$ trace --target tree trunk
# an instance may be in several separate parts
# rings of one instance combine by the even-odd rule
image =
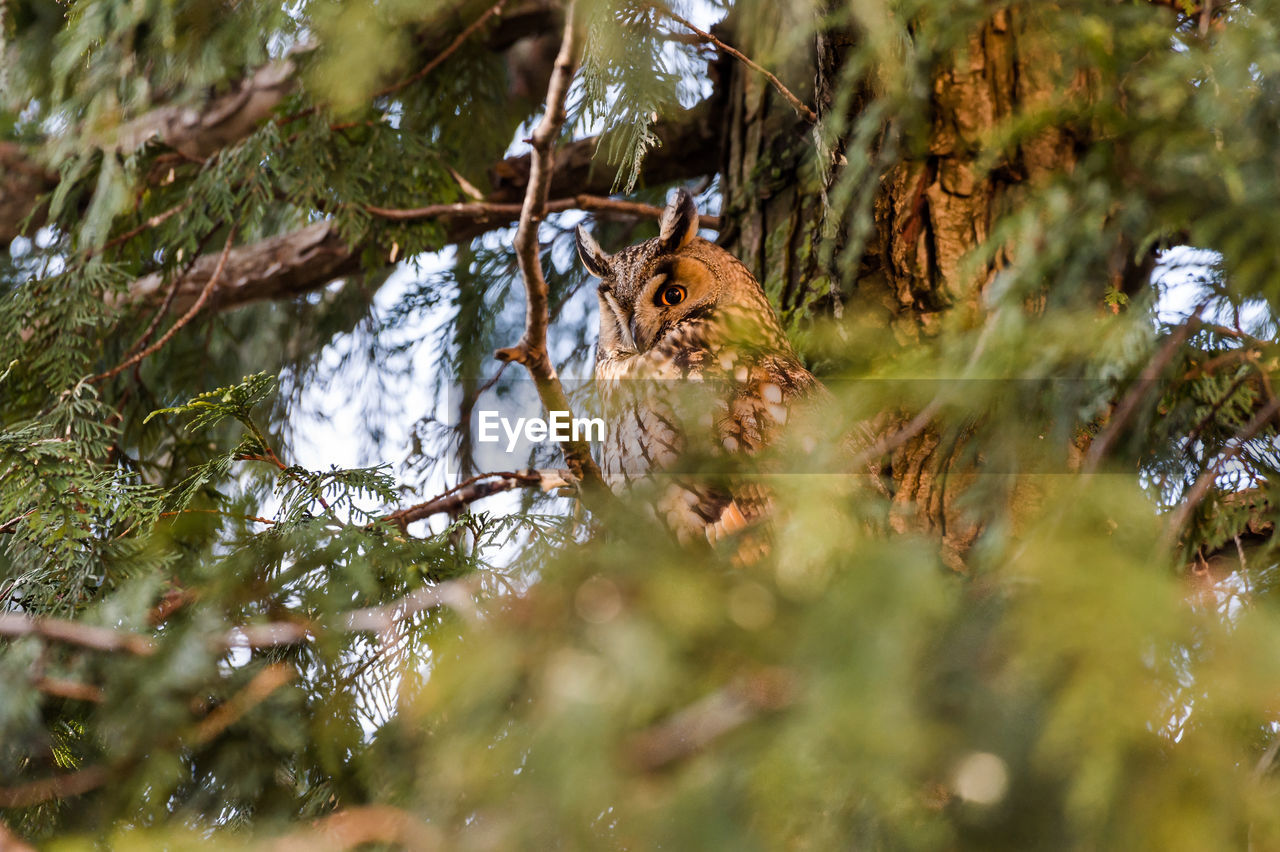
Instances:
[[[1087,96],[1088,79],[1064,79],[1041,12],[1021,9],[995,11],[973,31],[966,46],[935,67],[923,155],[904,154],[889,160],[869,208],[874,226],[869,236],[858,235],[829,202],[840,180],[850,131],[820,152],[818,137],[762,76],[730,58],[720,63],[727,126],[722,168],[726,221],[736,223],[720,240],[757,274],[790,326],[809,312],[835,318],[845,329],[874,328],[898,347],[910,347],[937,333],[943,313],[959,310],[965,323],[982,324],[982,296],[1010,255],[1007,246],[978,268],[961,261],[987,238],[998,215],[1051,175],[1071,171],[1084,138],[1081,130],[1052,125],[1023,141],[992,169],[982,170],[976,161],[993,126],[1061,95]],[[965,554],[981,532],[981,521],[959,508],[978,472],[959,460],[967,435],[939,433],[931,424],[908,437],[904,431],[916,411],[883,411],[873,430],[891,449],[883,461],[881,481],[892,504],[890,526],[898,533],[925,533],[940,539],[944,561],[963,571]],[[837,115],[844,63],[858,35],[843,31],[821,32],[808,53],[770,67],[804,100],[816,104],[821,122],[853,127],[868,93],[853,92],[848,115]],[[802,6],[744,3],[720,29],[727,39],[753,58],[770,57]],[[817,249],[824,231],[839,251],[862,240],[859,261],[843,266],[822,257]],[[901,128],[887,127],[880,139],[892,139]]]

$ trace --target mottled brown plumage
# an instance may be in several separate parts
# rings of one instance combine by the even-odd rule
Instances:
[[[705,537],[713,542],[750,524],[768,512],[769,495],[759,484],[738,478],[725,483],[696,470],[696,461],[714,461],[715,455],[753,453],[775,441],[794,404],[816,391],[817,381],[798,361],[761,286],[741,262],[719,246],[696,236],[698,217],[692,196],[681,188],[666,208],[658,237],[607,255],[583,228],[578,229],[578,250],[586,269],[599,278],[600,328],[595,374],[605,411],[606,433],[600,467],[615,492],[659,472],[666,474],[656,510],[682,541]]]

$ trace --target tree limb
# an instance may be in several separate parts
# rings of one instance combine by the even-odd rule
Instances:
[[[255,302],[291,298],[319,289],[337,278],[358,274],[366,244],[348,245],[331,221],[321,221],[282,235],[231,249],[223,274],[208,298],[210,310],[227,310]],[[531,157],[525,155],[504,160],[490,171],[494,188],[483,202],[434,205],[408,210],[369,208],[374,215],[408,221],[431,219],[443,225],[448,243],[461,243],[518,220],[522,205],[511,200],[527,188]],[[655,185],[714,171],[717,146],[712,112],[704,104],[658,126],[656,131],[667,143],[649,153],[642,168],[642,180]],[[608,197],[613,179],[608,169],[591,170],[599,138],[591,137],[567,144],[557,158],[549,180],[550,188],[563,187],[565,196],[548,205],[552,211],[575,209],[648,216],[660,208]],[[218,253],[203,254],[177,283],[170,310],[184,314],[199,297],[217,265]],[[160,272],[133,281],[118,306],[161,302],[169,286]],[[702,227],[719,228],[719,217],[703,216]]]
[[[463,580],[452,580],[421,587],[387,604],[349,611],[341,616],[337,629],[353,632],[370,631],[385,635],[395,622],[439,606],[448,606],[463,615],[470,615],[475,609],[472,599],[473,583]],[[240,647],[261,648],[295,644],[307,641],[314,633],[325,628],[305,621],[285,621],[245,625],[239,627],[217,640],[219,647],[226,648]]]
[[[123,651],[140,656],[149,656],[157,650],[153,640],[141,634],[84,624],[76,621],[33,616],[21,613],[0,613],[0,636],[15,637],[34,636],[107,652]],[[395,621],[446,604],[464,615],[470,615],[475,609],[472,599],[474,583],[463,580],[452,580],[421,587],[387,604],[353,610],[340,614],[335,629],[353,632],[373,631],[384,633]],[[239,647],[259,648],[294,644],[305,641],[314,633],[326,627],[306,621],[282,621],[239,626],[212,639],[216,651]],[[95,702],[101,696],[94,687],[40,678],[35,685],[41,692]]]
[[[40,677],[33,681],[34,688],[43,693],[53,696],[92,703],[100,703],[103,698],[103,692],[99,687],[65,679],[58,678]],[[0,847],[0,852],[3,852],[3,847]]]
[[[293,680],[297,675],[297,670],[292,666],[276,663],[265,667],[255,674],[246,686],[227,701],[214,708],[196,727],[191,738],[193,742],[201,744],[210,742],[268,697],[277,689]]]
[[[461,219],[473,217],[479,220],[509,220],[519,216],[522,204],[478,201],[470,203],[456,203],[429,205],[418,208],[385,208],[366,204],[363,210],[379,217],[395,221],[409,221],[447,217]],[[614,213],[657,220],[663,215],[664,207],[588,194],[580,194],[572,197],[550,200],[546,203],[545,212],[552,213],[577,209],[590,212]],[[718,230],[721,225],[721,217],[712,215],[700,215],[699,228]]]
[[[0,614],[0,636],[13,637],[36,636],[102,651],[123,651],[140,656],[148,656],[156,650],[151,639],[140,634],[91,625],[69,620],[38,617],[21,613],[7,612]]]
[[[1190,316],[1173,331],[1162,345],[1151,357],[1137,381],[1116,408],[1106,429],[1092,442],[1083,471],[1090,474],[1096,470],[1111,447],[1128,424],[1142,399],[1172,361],[1193,330],[1198,327],[1198,315],[1207,305],[1207,300],[1202,302],[1192,311]]]
[[[495,494],[523,487],[540,486],[545,492],[571,484],[565,476],[569,471],[547,470],[528,470],[524,471],[483,474],[472,478],[432,499],[389,514],[382,519],[405,529],[409,524],[436,514],[455,512],[474,502]]]
[[[212,308],[224,310],[258,301],[290,298],[319,288],[336,278],[358,273],[360,269],[358,252],[341,239],[331,221],[321,221],[292,232],[233,249],[227,255],[223,272],[208,298]],[[220,254],[208,254],[200,257],[178,283],[171,310],[186,313],[199,298],[218,269]],[[164,296],[166,285],[162,273],[153,273],[130,283],[124,301],[135,304],[157,301]]]
[[[202,103],[171,104],[155,108],[120,126],[111,137],[89,141],[107,150],[132,150],[151,140],[157,140],[192,161],[204,161],[217,152],[244,139],[272,115],[284,99],[299,89],[299,58],[315,50],[317,45],[310,42],[295,46],[287,56],[256,69],[245,78],[228,82],[229,90]],[[56,170],[47,168],[16,143],[0,142],[0,246],[43,225],[48,207],[39,200],[53,191],[60,180]],[[433,56],[424,67],[401,81],[375,93],[375,97],[392,93],[427,75],[450,56],[468,38],[500,12],[506,0],[488,6],[471,24],[431,35],[417,46],[419,51]],[[512,21],[503,21],[488,47],[503,51],[515,40],[541,28],[550,28],[551,18],[542,10],[530,15],[527,10],[512,15]],[[479,5],[478,0],[468,0],[453,11],[463,13]],[[311,113],[320,107],[313,106],[284,120]],[[30,216],[30,228],[21,228]]]
[[[294,48],[285,58],[264,65],[247,77],[233,82],[230,91],[198,106],[174,105],[157,108],[120,127],[112,144],[102,146],[131,152],[153,138],[192,160],[203,161],[220,150],[244,139],[272,114],[278,105],[297,88],[297,64],[293,58],[316,49],[309,43]]]
[[[91,766],[78,771],[11,787],[0,787],[0,808],[16,808],[27,807],[54,799],[62,799],[80,795],[103,785],[110,779],[110,772],[103,766]]]
[[[795,680],[791,673],[782,669],[766,669],[738,681],[715,692],[634,736],[628,749],[630,762],[643,771],[655,771],[702,750],[721,736],[753,720],[763,713],[784,708],[794,702]]]
[[[547,92],[545,113],[532,134],[532,155],[528,184],[514,244],[518,264],[526,293],[525,332],[515,346],[499,350],[495,355],[499,360],[520,362],[531,375],[544,406],[549,412],[570,411],[570,406],[547,349],[547,331],[549,323],[549,289],[541,265],[538,229],[546,214],[555,159],[555,144],[567,117],[565,102],[579,57],[581,28],[576,15],[576,1],[571,0],[566,8],[564,33]],[[584,440],[570,440],[561,445],[568,466],[583,487],[584,494],[603,494],[608,490]]]
[[[406,849],[419,850],[435,849],[443,845],[444,839],[437,828],[427,824],[408,812],[388,805],[367,805],[342,810],[315,821],[311,826],[278,838],[274,841],[261,847],[276,852],[335,852],[370,843],[387,844]]]

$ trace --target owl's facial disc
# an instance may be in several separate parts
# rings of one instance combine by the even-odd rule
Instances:
[[[694,318],[703,317],[714,311],[719,295],[717,280],[704,262],[692,257],[679,256],[665,258],[651,267],[649,276],[638,289],[631,316],[631,332],[638,351],[645,351],[651,348],[670,331],[682,323]]]

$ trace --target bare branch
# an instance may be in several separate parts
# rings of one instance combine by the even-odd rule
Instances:
[[[201,744],[210,742],[268,697],[277,689],[293,680],[298,674],[292,666],[276,663],[267,666],[255,674],[248,684],[228,701],[219,705],[197,724],[192,737],[193,741]]]
[[[630,761],[642,771],[654,771],[700,751],[716,739],[756,718],[763,712],[779,710],[793,703],[795,689],[794,676],[782,669],[767,669],[722,689],[678,712],[666,720],[641,732],[632,739],[629,750]]]
[[[472,599],[474,583],[462,580],[453,580],[421,587],[385,605],[354,610],[343,614],[334,629],[356,632],[370,631],[385,634],[394,623],[435,607],[445,605],[468,617],[475,609]],[[218,646],[225,648],[242,647],[261,648],[295,644],[307,641],[315,634],[324,630],[325,626],[303,621],[293,622],[276,622],[246,625],[235,629],[218,640]]]
[[[55,799],[64,799],[83,794],[104,785],[111,777],[106,767],[92,766],[75,772],[12,787],[0,787],[0,808],[17,808],[26,807]]]
[[[100,651],[115,652],[121,651],[140,656],[150,656],[157,648],[151,638],[137,633],[85,624],[70,620],[11,613],[0,613],[0,636],[13,638],[34,636]],[[465,615],[475,610],[471,599],[474,589],[473,582],[454,580],[422,587],[385,605],[355,610],[341,615],[335,629],[357,632],[371,630],[379,631],[398,618],[404,618],[441,605],[449,605]],[[326,626],[303,621],[244,625],[216,638],[213,645],[218,649],[237,647],[268,647],[303,642]],[[93,688],[51,679],[43,679],[36,682],[37,688],[47,693],[85,700],[97,700]]]
[[[1252,439],[1280,409],[1280,398],[1274,398],[1256,414],[1235,436],[1236,443],[1222,452],[1211,466],[1200,474],[1181,502],[1171,514],[1161,539],[1161,551],[1168,551],[1186,523],[1195,507],[1203,500],[1221,472],[1222,466],[1241,452],[1248,441]]]
[[[475,589],[474,582],[454,580],[421,587],[389,604],[355,610],[345,616],[343,626],[346,630],[354,632],[369,631],[386,634],[394,623],[443,605],[468,618],[474,615],[476,608],[472,597]]]
[[[33,685],[38,691],[52,696],[93,703],[101,703],[103,695],[102,690],[98,687],[69,680],[57,678],[42,677],[34,680]],[[3,852],[3,847],[0,847],[0,852]]]
[[[382,97],[398,91],[415,82],[424,78],[456,52],[473,34],[487,23],[492,17],[501,13],[508,0],[498,0],[498,2],[488,8],[463,30],[442,50],[438,53],[417,72],[398,82],[374,93],[373,98]]]
[[[0,524],[0,534],[10,534],[14,533],[19,523],[30,516],[34,510],[29,510],[19,515],[15,516]]]
[[[540,487],[545,491],[570,486],[569,471],[549,470],[525,470],[527,471],[489,473],[476,476],[429,500],[386,515],[382,520],[392,522],[404,530],[410,524],[437,514],[455,512],[472,503],[495,494],[524,487]]]
[[[689,29],[701,39],[712,44],[725,53],[737,59],[767,78],[775,88],[788,102],[802,119],[814,125],[818,119],[817,113],[805,104],[796,96],[773,74],[742,53],[711,34],[700,29],[664,5],[656,5],[652,6],[660,13]]]
[[[541,265],[538,229],[545,216],[555,160],[555,143],[566,119],[565,102],[579,56],[580,24],[577,19],[575,0],[570,0],[566,8],[564,33],[547,92],[545,113],[533,132],[530,174],[514,245],[526,295],[525,333],[515,346],[499,350],[494,356],[504,361],[518,361],[529,371],[544,406],[549,412],[570,411],[569,403],[547,350],[547,331],[549,323],[549,290]],[[591,456],[588,443],[581,440],[571,440],[561,445],[568,466],[590,500],[608,493],[598,468]]]
[[[350,245],[340,237],[331,221],[320,221],[301,229],[230,250],[224,272],[207,300],[211,310],[230,310],[253,302],[293,298],[320,288],[337,278],[358,274],[367,245]],[[433,218],[444,226],[446,243],[460,243],[516,221],[522,205],[514,201],[527,189],[530,166],[529,155],[510,158],[495,166],[491,175],[495,188],[483,203],[434,205],[400,212],[387,208],[368,208],[372,214],[394,219],[413,220]],[[708,110],[695,108],[655,130],[665,143],[646,158],[641,178],[648,183],[663,183],[715,170],[714,124]],[[556,200],[554,209],[581,209],[649,217],[658,208],[607,197],[611,180],[604,169],[591,170],[599,138],[591,137],[568,144],[558,156],[549,184],[566,189],[566,197]],[[198,299],[219,261],[218,253],[201,256],[174,286],[157,272],[132,282],[119,304],[159,303],[173,287],[172,311],[185,312]],[[718,217],[702,216],[702,228],[719,228]],[[585,188],[589,191],[581,196],[568,194]]]
[[[370,805],[346,809],[317,820],[309,827],[281,837],[262,847],[276,852],[334,852],[372,843],[392,845],[413,850],[429,850],[442,846],[444,841],[438,829],[423,822],[415,816],[401,809],[386,805]]]
[[[358,251],[341,240],[331,222],[322,221],[295,231],[230,250],[224,265],[225,269],[208,298],[217,309],[224,310],[263,300],[290,298],[316,289],[337,278],[357,273],[360,269]],[[220,255],[203,255],[179,282],[172,309],[185,312],[199,299],[218,266]],[[125,300],[131,304],[161,300],[166,289],[163,275],[155,272],[130,284]]]
[[[234,239],[236,229],[234,224],[228,234],[224,248],[211,275],[193,304],[188,309],[165,333],[159,340],[130,357],[112,369],[91,377],[88,382],[96,382],[112,378],[135,364],[140,362],[166,345],[178,331],[193,319],[206,303],[224,271]]]
[[[233,83],[231,91],[199,106],[175,105],[158,108],[120,127],[112,147],[124,150],[134,150],[150,139],[155,138],[192,160],[202,161],[223,148],[236,143],[250,135],[297,86],[297,66],[293,57],[314,50],[314,43],[296,47],[288,57],[265,65],[246,78]]]
[[[396,221],[442,218],[499,221],[510,221],[521,214],[522,204],[478,202],[439,204],[407,209],[386,208],[367,205],[363,208],[373,215]],[[658,206],[588,194],[580,194],[572,197],[551,200],[546,203],[545,213],[553,213],[576,209],[585,211],[611,213],[659,220],[665,209]],[[722,226],[720,216],[701,215],[699,224],[701,228],[717,230]]]
[[[501,0],[484,11],[481,15],[465,28],[443,49],[434,56],[418,71],[373,93],[370,99],[376,99],[397,92],[428,75],[451,56],[479,29],[493,16],[499,14],[508,0]],[[321,104],[314,104],[306,108],[280,119],[279,123],[283,125],[315,113],[321,108]]]
[[[1137,382],[1116,408],[1106,429],[1092,442],[1083,471],[1089,473],[1095,471],[1115,441],[1127,425],[1147,391],[1166,369],[1191,333],[1199,324],[1198,315],[1207,306],[1207,301],[1202,301],[1185,321],[1174,330],[1145,366]]]
[[[147,656],[154,653],[155,648],[151,638],[127,631],[89,625],[74,621],[33,616],[20,613],[0,613],[0,636],[12,637],[35,636],[97,650],[112,652],[122,651],[141,656]]]
[[[297,675],[292,667],[278,664],[268,666],[254,676],[246,687],[229,701],[218,707],[195,727],[192,738],[194,743],[206,743],[214,738],[282,685]],[[112,772],[105,766],[91,766],[75,772],[12,787],[0,788],[0,807],[9,808],[26,807],[55,799],[64,799],[80,795],[101,786],[110,780]]]
[[[90,248],[86,253],[86,257],[91,257],[108,249],[124,243],[146,231],[157,227],[165,221],[188,207],[191,202],[191,198],[187,197],[179,203],[160,213],[150,217],[141,224],[109,240],[99,249]]]

